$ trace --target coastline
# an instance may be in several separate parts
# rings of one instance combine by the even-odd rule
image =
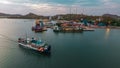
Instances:
[[[112,29],[120,29],[120,26],[107,26],[109,27],[103,26],[94,26],[89,28],[94,28],[97,29],[97,28],[104,29],[109,29],[107,28]]]

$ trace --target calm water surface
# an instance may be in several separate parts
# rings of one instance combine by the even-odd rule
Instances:
[[[0,68],[120,68],[120,30],[118,29],[97,29],[93,32],[74,33],[55,33],[51,30],[53,29],[48,29],[48,31],[41,33],[35,33],[31,31],[31,27],[33,24],[35,20],[33,19],[0,19],[0,34],[3,34],[1,35],[0,36]],[[33,36],[41,38],[47,41],[52,47],[52,51],[51,55],[47,56],[48,55],[42,55],[33,51],[19,47],[18,44],[12,41],[13,40],[17,40],[18,37],[25,37],[25,36],[27,32],[28,37],[33,37]],[[3,35],[8,37],[9,38],[3,37],[3,36]],[[8,39],[13,39],[11,40]]]

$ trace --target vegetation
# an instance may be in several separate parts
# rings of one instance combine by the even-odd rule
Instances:
[[[89,16],[81,14],[68,14],[64,15],[58,15],[52,17],[52,19],[56,20],[58,16],[62,17],[59,19],[62,20],[70,20],[68,21],[72,20],[77,21],[81,21],[81,19],[85,19],[90,23],[94,24],[95,23],[100,24],[98,23],[102,23],[106,25],[116,26],[120,26],[120,18],[118,17],[119,18],[114,17],[116,18],[109,16],[103,16],[105,15],[101,16]]]
[[[90,16],[82,14],[63,14],[59,15],[51,16],[51,20],[59,20],[57,19],[62,20],[66,20],[70,21],[73,20],[79,22],[77,21],[82,21],[82,19],[84,19],[88,21],[88,22],[93,24],[96,23],[97,24],[102,23],[106,25],[116,26],[120,26],[120,16],[109,14],[105,14],[101,16]],[[49,19],[50,16],[44,16],[31,13],[24,15],[15,14],[11,15],[13,14],[8,14],[0,13],[0,18],[10,18],[25,19],[39,19],[37,18],[42,19]]]

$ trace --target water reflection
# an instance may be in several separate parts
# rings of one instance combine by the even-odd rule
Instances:
[[[40,53],[36,51],[26,48],[22,46],[19,46],[19,50],[23,52],[24,53],[26,54],[24,55],[29,55],[33,56],[42,57],[50,58],[51,57],[51,53],[46,53],[48,54],[42,53]]]
[[[105,39],[108,39],[110,32],[110,28],[107,28],[105,34]]]

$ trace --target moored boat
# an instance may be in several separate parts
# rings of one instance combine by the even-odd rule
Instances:
[[[36,20],[35,25],[36,26],[32,26],[32,31],[38,32],[47,31],[47,29],[44,25],[43,21]]]
[[[54,32],[59,32],[60,30],[61,29],[57,26],[54,26],[53,29]]]
[[[69,27],[71,26],[67,27],[62,27],[54,26],[53,29],[54,32],[83,32],[83,28],[79,27],[71,27],[73,26]]]

